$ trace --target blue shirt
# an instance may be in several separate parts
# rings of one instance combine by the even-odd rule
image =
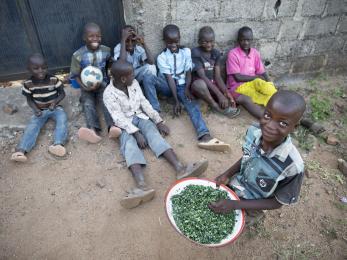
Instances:
[[[165,74],[170,74],[176,80],[179,85],[185,84],[185,77],[186,72],[192,70],[192,63],[191,52],[189,48],[179,48],[177,53],[172,53],[169,49],[163,50],[157,58],[157,65],[160,73]]]
[[[146,53],[143,47],[136,45],[134,49],[133,55],[128,52],[127,53],[127,61],[133,65],[134,70],[142,66],[147,58]],[[120,55],[121,44],[120,43],[116,45],[114,49],[114,59],[117,61]]]
[[[289,204],[297,202],[299,195],[304,173],[304,163],[299,153],[296,148],[292,143],[289,135],[283,143],[278,146],[269,154],[265,153],[261,148],[261,129],[257,126],[252,126],[248,128],[245,138],[245,142],[243,146],[243,154],[240,172],[233,177],[230,184],[237,194],[241,197],[247,199],[258,199],[274,197],[282,204]]]
[[[86,46],[82,46],[82,47],[73,53],[71,62],[70,73],[70,78],[74,78],[80,75],[81,71],[86,67],[90,65],[97,67],[102,71],[103,75],[103,81],[106,82],[108,81],[108,77],[106,71],[106,65],[107,61],[111,58],[111,50],[108,46],[100,45],[98,49],[94,51],[89,50]]]

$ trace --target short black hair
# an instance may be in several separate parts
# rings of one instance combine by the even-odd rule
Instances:
[[[238,30],[238,39],[240,39],[241,35],[242,35],[246,32],[250,32],[253,33],[252,29],[250,27],[246,26],[242,27]]]
[[[209,34],[213,34],[214,36],[214,29],[213,31],[212,27],[208,26],[203,26],[205,27],[200,28],[198,35],[198,39],[199,41],[205,36],[203,35]]]
[[[306,109],[306,103],[303,97],[298,93],[294,91],[288,90],[279,90],[271,97],[268,103],[272,103],[277,102],[289,109],[292,113],[299,113],[298,116],[298,120],[301,119],[301,118],[304,113]]]
[[[180,31],[178,26],[173,24],[168,24],[170,25],[166,25],[163,29],[163,39],[165,39],[168,34],[171,33],[178,33],[180,37]]]
[[[28,65],[31,64],[33,59],[40,59],[44,61],[45,63],[46,61],[44,57],[41,53],[34,53],[32,54],[28,57],[27,62]]]
[[[83,35],[85,35],[88,29],[92,28],[99,29],[97,30],[101,31],[101,29],[99,25],[93,22],[89,22],[91,23],[87,23],[84,27],[83,31]]]
[[[132,64],[127,61],[123,60],[117,60],[117,61],[113,63],[111,69],[111,73],[114,79],[118,80],[118,79],[130,70],[132,70],[133,69]]]

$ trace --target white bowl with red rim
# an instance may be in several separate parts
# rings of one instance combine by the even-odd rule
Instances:
[[[213,244],[202,244],[187,237],[182,233],[176,224],[172,212],[172,202],[171,200],[172,196],[176,195],[183,191],[188,185],[200,185],[210,187],[217,189],[216,182],[208,179],[202,178],[190,177],[192,178],[186,178],[178,181],[171,186],[168,190],[165,197],[165,208],[167,216],[170,222],[176,231],[183,236],[189,240],[195,243],[203,246],[212,247],[221,247],[229,244],[235,241],[239,236],[241,234],[245,224],[245,214],[244,210],[235,210],[235,225],[232,232],[225,238],[219,243]],[[231,189],[224,185],[220,185],[219,189],[227,192],[228,198],[232,200],[239,200],[238,196]]]

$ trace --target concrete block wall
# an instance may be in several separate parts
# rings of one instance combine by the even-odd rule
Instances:
[[[123,0],[126,22],[135,26],[140,33],[144,34],[147,42],[154,54],[158,54],[164,47],[162,40],[162,29],[166,24],[173,23],[179,26],[181,31],[181,43],[189,47],[197,46],[197,35],[199,28],[205,25],[209,25],[215,30],[216,38],[216,46],[226,54],[229,49],[235,46],[237,29],[246,25],[253,29],[255,40],[254,44],[260,51],[264,61],[269,62],[268,71],[275,78],[295,74],[303,74],[322,71],[343,73],[347,71],[347,0],[154,0],[150,1],[140,0]]]

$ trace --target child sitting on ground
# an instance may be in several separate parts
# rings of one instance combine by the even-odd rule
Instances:
[[[209,104],[210,107],[215,111],[231,118],[237,116],[240,110],[236,108],[236,104],[232,96],[229,92],[221,76],[220,64],[221,54],[218,50],[214,48],[215,36],[213,29],[209,26],[204,26],[199,30],[198,39],[199,47],[194,48],[192,49],[193,73],[193,82],[190,87],[190,91],[194,96],[202,99]]]
[[[197,133],[198,139],[199,140],[198,147],[205,149],[219,151],[225,151],[230,149],[230,145],[221,141],[216,138],[212,138],[203,118],[197,101],[189,99],[189,87],[191,83],[191,76],[192,62],[190,49],[180,46],[180,33],[179,28],[175,25],[170,24],[164,27],[163,32],[163,38],[167,48],[161,53],[159,55],[157,59],[157,64],[162,77],[164,77],[163,84],[157,86],[157,91],[165,96],[173,96],[175,101],[173,112],[174,112],[174,116],[179,116],[181,112],[181,102],[189,115],[192,122]]]
[[[27,161],[26,153],[30,152],[35,145],[36,141],[41,129],[47,121],[48,119],[52,119],[56,122],[54,134],[54,144],[48,147],[48,151],[52,154],[61,157],[67,153],[64,145],[67,139],[68,130],[67,125],[67,116],[62,107],[58,105],[65,96],[64,87],[61,81],[54,76],[47,73],[47,65],[44,57],[40,54],[32,54],[28,60],[28,69],[32,76],[23,83],[22,94],[26,96],[27,102],[34,114],[26,128],[20,142],[16,148],[16,152],[11,155],[11,160],[21,162]]]
[[[241,27],[238,32],[238,42],[239,46],[229,51],[226,64],[227,70],[227,81],[229,90],[238,104],[242,105],[247,110],[255,117],[259,119],[263,116],[264,107],[273,94],[277,91],[274,85],[270,81],[263,64],[259,52],[255,49],[250,47],[253,40],[253,33],[250,27]]]
[[[97,143],[101,141],[100,132],[101,128],[96,108],[96,103],[102,104],[103,112],[110,138],[115,138],[119,136],[121,131],[112,124],[112,119],[109,114],[103,103],[103,93],[108,82],[107,68],[112,59],[109,47],[100,44],[102,39],[100,27],[94,23],[89,23],[84,26],[83,38],[85,45],[83,46],[74,53],[72,57],[70,72],[70,78],[75,79],[81,88],[81,96],[80,100],[82,104],[87,127],[81,127],[78,132],[78,135],[80,139],[93,143]],[[88,89],[81,81],[80,74],[83,69],[89,65],[97,67],[103,72],[103,82]]]
[[[197,176],[203,173],[207,168],[209,162],[205,161],[192,164],[184,165],[178,160],[176,155],[171,147],[160,134],[166,135],[169,134],[169,129],[164,123],[158,112],[154,110],[148,101],[144,96],[138,83],[134,76],[133,68],[131,64],[123,60],[118,60],[113,64],[111,69],[112,79],[105,91],[103,96],[105,104],[113,119],[115,124],[121,128],[120,145],[121,152],[125,159],[128,167],[136,183],[137,188],[133,190],[125,197],[121,201],[121,205],[126,208],[132,208],[137,206],[142,202],[146,202],[150,200],[154,197],[155,191],[147,186],[144,180],[143,168],[146,164],[143,154],[139,148],[143,149],[148,145],[157,157],[163,156],[174,168],[176,172],[176,178],[181,179],[190,176]]]
[[[260,120],[260,126],[252,126],[248,128],[243,147],[243,156],[231,167],[224,173],[216,178],[217,185],[229,183],[230,186],[241,199],[240,201],[222,200],[210,204],[210,208],[217,213],[226,213],[235,209],[246,209],[249,224],[260,219],[264,214],[261,210],[280,208],[283,205],[288,205],[298,201],[301,186],[304,174],[304,163],[299,153],[296,148],[292,143],[289,135],[298,124],[305,110],[306,105],[302,96],[295,92],[282,90],[278,92],[271,97]]]

